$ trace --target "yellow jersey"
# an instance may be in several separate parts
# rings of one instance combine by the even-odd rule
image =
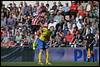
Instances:
[[[41,35],[39,37],[40,40],[44,41],[48,41],[50,37],[51,33],[48,28],[43,28]]]

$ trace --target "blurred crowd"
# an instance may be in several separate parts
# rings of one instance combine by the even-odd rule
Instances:
[[[50,38],[49,42],[48,42],[50,47],[70,47],[70,44],[76,44],[76,47],[84,47],[86,43],[86,42],[84,39],[84,38],[89,32],[89,31],[95,35],[95,41],[94,46],[97,47],[99,46],[99,2],[97,1],[71,1],[71,5],[70,7],[68,3],[63,4],[59,1],[60,2],[53,2],[53,5],[51,9],[50,6],[51,6],[49,2],[47,4],[41,3],[40,4],[37,0],[35,4],[31,4],[27,5],[28,4],[24,1],[25,2],[20,2],[19,6],[16,6],[16,4],[14,2],[9,4],[6,8],[5,6],[6,5],[2,3],[1,10],[1,47],[6,47],[23,46],[32,46],[32,44],[34,41],[38,32],[39,31],[37,31],[41,24],[45,24],[46,23],[48,27],[48,29],[52,29],[53,31]],[[40,15],[41,11],[47,11],[46,18],[45,15],[44,14],[41,18]],[[44,16],[45,18],[45,20],[44,21]],[[40,22],[42,23],[39,23]]]

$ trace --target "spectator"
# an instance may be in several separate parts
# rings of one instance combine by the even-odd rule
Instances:
[[[67,33],[67,35],[65,35],[64,41],[66,45],[67,46],[71,46],[71,44],[70,44],[74,36],[69,30]]]
[[[48,3],[47,2],[46,7],[47,11],[50,11],[50,8]]]
[[[58,47],[62,46],[63,41],[63,37],[64,35],[61,29],[61,27],[59,27],[57,32],[56,33],[56,37],[55,38],[57,43],[56,46],[60,46]]]
[[[40,11],[40,5],[39,1],[36,1],[35,5],[36,7],[37,15]]]
[[[79,46],[79,47],[83,46],[82,41],[83,43],[83,38],[80,34],[78,31],[76,35],[75,33],[74,39],[73,37],[71,44],[72,42],[71,47],[75,47],[75,48]]]
[[[7,36],[7,32],[5,31],[3,35],[4,35],[3,38],[2,43],[3,41],[3,46],[6,46],[7,48],[7,44],[9,41],[9,37]]]
[[[78,4],[78,8],[76,9],[80,10],[82,7],[82,1],[79,1]],[[84,7],[83,8],[84,10]]]
[[[12,4],[11,2],[8,6],[7,4],[7,9],[8,7],[10,11],[12,11],[12,7],[13,9]]]
[[[98,7],[94,6],[93,7],[91,11],[92,17],[94,18],[98,18],[98,14],[97,16],[98,12]]]
[[[90,26],[91,33],[95,35],[96,33],[97,28],[95,23],[91,23],[93,24]]]
[[[99,45],[99,31],[97,30],[95,37],[95,44],[97,45],[94,45],[98,47]]]
[[[7,47],[14,47],[16,44],[14,41],[10,40],[7,42]]]
[[[45,6],[44,7],[44,3],[41,3],[40,8],[39,7],[40,13],[42,11],[46,11],[47,10]]]
[[[67,25],[69,31],[71,28],[72,23],[70,21],[70,15],[65,15],[65,22]]]
[[[29,16],[32,15],[32,5],[30,3],[29,8]]]
[[[77,13],[76,20],[76,22],[79,22],[82,18],[83,17],[78,14],[80,13]]]
[[[83,19],[85,16],[85,9],[84,11],[83,7],[82,5],[78,11],[80,17],[81,16]]]
[[[5,27],[6,25],[7,20],[6,17],[2,16],[1,16],[1,28],[2,26]]]
[[[82,23],[80,21],[76,23],[76,24],[78,28],[78,30],[81,30],[82,28]]]
[[[54,10],[50,10],[48,16],[48,23],[53,22],[54,22],[54,19],[55,15]]]
[[[18,16],[18,9],[15,3],[13,1],[12,5],[13,9],[11,13],[15,15],[16,16]]]
[[[86,10],[87,12],[91,11],[92,7],[92,2],[90,1],[88,1],[88,4],[86,6]]]
[[[64,21],[64,16],[62,16],[60,11],[58,11],[56,17],[55,15],[54,20],[56,23],[57,24]]]
[[[67,2],[66,4],[65,2],[65,7],[64,5],[63,9],[66,14],[66,11],[68,15],[70,9]]]
[[[8,33],[7,33],[10,40],[14,40],[14,38],[12,34],[12,29],[10,29]]]
[[[53,25],[52,27],[51,25],[50,30],[53,31],[50,37],[50,42],[49,40],[50,47],[56,47],[57,42],[55,40],[55,31]]]
[[[81,38],[86,36],[89,32],[90,31],[95,35],[95,39],[96,45],[93,47],[97,46],[99,38],[98,35],[97,30],[99,30],[99,2],[97,1],[74,1],[69,8],[68,3],[67,3],[63,6],[59,0],[58,4],[57,6],[55,1],[51,7],[52,7],[50,10],[49,4],[48,2],[45,6],[44,3],[39,4],[39,1],[36,1],[35,5],[34,3],[32,8],[32,4],[29,4],[29,5],[25,2],[21,2],[18,8],[14,2],[9,4],[6,9],[5,5],[2,5],[1,12],[1,24],[2,28],[1,32],[2,32],[1,40],[3,45],[1,46],[10,46],[12,47],[17,44],[18,46],[18,44],[22,46],[24,44],[28,45],[32,43],[34,39],[35,38],[31,39],[34,34],[34,32],[37,32],[39,28],[43,27],[44,24],[48,25],[48,29],[53,30],[52,34],[50,38],[50,47],[54,47],[65,46],[64,44],[63,46],[63,38],[66,45],[68,43],[67,47],[68,46],[70,46],[69,43],[73,41],[70,40],[74,39],[76,45],[78,41],[78,39],[81,40]],[[83,39],[79,44],[85,43]],[[78,33],[77,31],[79,31],[79,35]],[[21,36],[24,35],[25,37]],[[70,32],[70,33],[68,32],[69,30]],[[14,42],[15,40],[16,42],[16,43]],[[39,32],[38,35],[39,37]],[[84,46],[83,44],[82,46]],[[13,45],[10,45],[11,44]]]
[[[63,31],[62,28],[63,30],[63,26],[64,22],[59,22],[56,26],[56,32],[60,30],[62,31]],[[60,29],[60,28],[61,28],[62,29]]]
[[[28,44],[31,45],[32,43],[32,36],[30,32],[29,31],[26,37],[28,40]]]
[[[85,1],[84,1],[80,4],[83,6],[85,11],[86,11],[86,7],[88,3]]]
[[[23,2],[21,1],[19,5],[20,9],[23,7]]]
[[[55,38],[50,38],[50,44],[49,42],[50,46],[51,47],[57,47],[57,43]]]
[[[11,16],[13,15],[9,15],[9,18],[7,20],[7,25],[12,26],[14,26],[16,22],[15,19]]]
[[[73,15],[71,15],[71,19],[70,20],[72,24],[75,24],[76,20],[75,21],[75,16]]]
[[[24,4],[24,5],[22,9],[22,15],[29,16],[29,7],[25,1]]]
[[[83,23],[82,25],[83,21],[82,23],[82,18],[83,17],[79,16],[79,14],[77,14],[76,21],[76,26],[77,26],[79,31],[82,31],[83,27]]]
[[[61,2],[59,0],[58,5],[58,7],[62,6],[61,7],[63,6]]]
[[[64,35],[66,35],[68,30],[67,22],[66,21],[63,25],[63,31]]]
[[[48,24],[48,28],[49,30],[51,26],[53,26],[55,30],[56,26],[56,23],[52,22]]]
[[[55,30],[56,26],[56,21],[55,23],[54,18],[55,16],[53,11],[52,9],[50,13],[49,20],[48,28],[49,30],[51,26],[53,26]]]
[[[90,32],[91,32],[90,26],[88,25],[87,24],[86,34],[84,35],[86,35]]]
[[[53,5],[51,9],[55,11],[56,12],[57,11],[57,7],[56,2],[53,2]]]
[[[15,39],[17,46],[21,44],[22,37],[18,31],[17,32],[15,38]]]
[[[28,34],[25,34],[22,40],[23,44],[23,46],[29,46],[28,38],[25,36]],[[21,44],[21,46],[22,46],[22,45]]]
[[[77,2],[73,2],[71,5],[70,10],[71,15],[75,15],[76,17],[78,5]]]
[[[33,6],[32,11],[32,16],[35,17],[38,15],[37,8],[36,6]]]
[[[1,16],[7,17],[8,13],[8,9],[6,8],[4,4],[3,4],[1,8]]]
[[[59,11],[63,11],[63,6],[59,0],[57,8]]]

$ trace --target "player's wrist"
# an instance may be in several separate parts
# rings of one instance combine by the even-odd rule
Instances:
[[[35,47],[33,45],[33,50],[35,50]]]

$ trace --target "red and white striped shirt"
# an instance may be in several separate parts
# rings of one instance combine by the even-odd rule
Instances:
[[[41,20],[41,16],[38,16],[32,19],[32,25],[38,25],[40,20]]]

